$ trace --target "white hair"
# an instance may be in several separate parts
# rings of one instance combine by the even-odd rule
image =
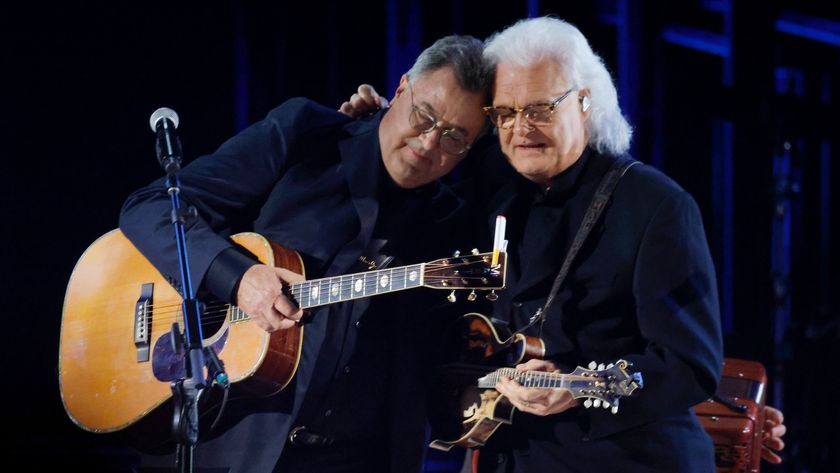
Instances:
[[[591,113],[586,123],[588,134],[588,144],[599,152],[617,155],[625,153],[629,148],[633,130],[620,110],[616,90],[611,77],[600,57],[593,52],[587,40],[576,27],[558,18],[544,17],[522,20],[488,38],[485,44],[484,56],[494,69],[501,62],[512,62],[520,66],[530,66],[550,58],[559,64],[571,86],[591,90]]]

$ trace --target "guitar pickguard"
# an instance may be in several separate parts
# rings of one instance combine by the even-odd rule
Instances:
[[[168,332],[157,339],[154,346],[152,360],[152,370],[155,377],[162,382],[170,382],[185,377],[184,361],[185,353],[182,349],[175,352],[174,348],[172,332]],[[211,345],[217,354],[223,349],[228,338],[228,328],[226,327],[224,331],[215,343]]]

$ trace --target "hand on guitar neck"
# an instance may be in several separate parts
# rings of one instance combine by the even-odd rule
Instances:
[[[561,389],[533,388],[523,386],[519,383],[506,377],[502,377],[496,385],[496,390],[507,398],[518,410],[532,414],[542,416],[560,413],[579,405],[579,401],[574,398],[569,390]],[[516,371],[538,371],[558,373],[561,371],[549,360],[531,359],[527,362],[516,366]]]
[[[301,319],[303,312],[298,306],[283,293],[283,284],[301,282],[305,280],[303,276],[287,269],[274,267],[262,264],[256,264],[248,269],[242,276],[237,292],[237,304],[244,312],[248,314],[257,326],[270,333],[279,330],[285,330],[291,328]]]

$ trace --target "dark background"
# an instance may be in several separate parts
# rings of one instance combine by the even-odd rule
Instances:
[[[84,433],[70,422],[62,407],[56,374],[63,292],[77,258],[97,237],[116,226],[120,205],[130,192],[162,174],[155,161],[148,116],[159,106],[170,106],[181,115],[180,134],[187,160],[214,150],[221,142],[289,97],[306,96],[335,107],[365,81],[390,97],[398,79],[420,50],[439,37],[454,32],[483,37],[529,15],[554,14],[579,26],[616,78],[623,109],[635,127],[634,155],[663,169],[694,195],[702,209],[719,276],[727,355],[761,361],[769,371],[769,403],[783,407],[788,427],[784,466],[766,471],[838,471],[838,453],[833,440],[840,417],[833,373],[840,345],[838,219],[832,219],[840,205],[837,129],[840,85],[840,16],[831,2],[706,0],[681,2],[618,0],[589,2],[510,1],[499,7],[483,1],[379,1],[359,2],[326,1],[216,4],[106,3],[6,5],[0,18],[2,75],[3,211],[3,303],[4,438],[18,471],[42,471],[55,466],[91,471],[128,471],[135,459],[107,436]],[[428,471],[447,471],[453,464],[437,454],[429,459]]]

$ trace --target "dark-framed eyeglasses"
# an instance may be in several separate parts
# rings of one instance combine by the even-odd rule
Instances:
[[[467,143],[467,139],[463,131],[457,128],[440,126],[436,117],[430,112],[415,105],[414,100],[413,89],[409,79],[408,83],[411,96],[411,102],[412,110],[409,117],[409,122],[412,128],[417,132],[421,134],[430,133],[437,129],[441,130],[439,144],[441,151],[450,155],[459,156],[464,154],[471,148]]]
[[[482,108],[494,125],[503,129],[509,129],[514,125],[518,113],[523,113],[523,117],[530,125],[537,126],[541,126],[550,124],[552,115],[556,107],[573,92],[576,88],[572,87],[559,97],[549,103],[540,103],[530,104],[520,108],[504,107],[506,106],[494,107],[490,106]]]

